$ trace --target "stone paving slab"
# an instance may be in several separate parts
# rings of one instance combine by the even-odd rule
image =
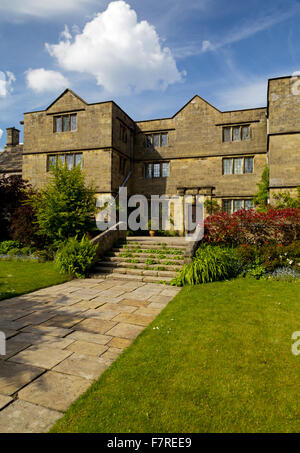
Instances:
[[[53,371],[49,371],[30,384],[20,391],[18,395],[19,399],[23,400],[45,407],[59,411],[66,411],[72,402],[76,399],[91,385],[92,381],[79,377],[60,373]]]
[[[2,409],[8,404],[13,401],[13,398],[10,397],[6,395],[0,395],[0,410]]]
[[[125,323],[118,323],[117,325],[107,332],[107,334],[112,336],[119,337],[127,339],[135,339],[144,329],[143,327]]]
[[[41,368],[5,361],[1,361],[0,366],[0,394],[8,395],[12,395],[23,387],[28,384],[45,371]]]
[[[91,342],[76,340],[78,341],[74,341],[71,345],[67,347],[67,350],[78,353],[95,356],[99,356],[105,352],[108,348],[108,346],[102,345],[100,345],[96,343],[89,343]]]
[[[112,338],[112,337],[107,335],[97,334],[87,332],[78,330],[71,333],[67,338],[69,338],[73,340],[79,340],[98,344],[103,345],[107,344]]]
[[[81,322],[75,326],[75,330],[80,330],[92,333],[96,333],[105,334],[106,332],[117,324],[117,322],[108,321],[97,318],[91,318],[85,320]]]
[[[169,302],[180,289],[152,283],[140,282],[134,275],[130,280],[98,278],[94,279],[76,280],[4,301],[0,301],[0,329],[7,334],[7,355],[0,357],[0,432],[46,432],[68,406],[76,399],[107,369]]]
[[[108,366],[105,360],[101,358],[93,357],[83,354],[79,354],[75,353],[55,367],[53,370],[61,373],[65,373],[68,375],[77,376],[89,380],[94,380],[98,379],[102,372],[106,370]]]
[[[52,368],[70,355],[71,355],[71,351],[54,349],[43,345],[33,346],[21,352],[9,359],[9,361],[17,363],[21,363],[25,364],[39,367],[47,369],[51,369]]]
[[[36,433],[47,432],[58,419],[62,417],[62,413],[39,406],[21,400],[17,400],[0,412],[0,433]]]

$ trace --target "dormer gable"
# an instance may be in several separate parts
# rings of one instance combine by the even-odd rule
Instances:
[[[46,110],[47,114],[51,114],[69,112],[83,110],[85,110],[88,104],[86,102],[70,89],[66,89],[57,99],[48,106]]]

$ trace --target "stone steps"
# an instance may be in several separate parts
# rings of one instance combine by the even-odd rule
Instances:
[[[101,266],[103,266],[109,268],[117,268],[119,267],[131,269],[155,270],[159,271],[161,269],[156,269],[157,267],[162,268],[161,270],[177,272],[181,268],[181,264],[173,265],[165,265],[162,263],[152,264],[148,264],[145,262],[134,263],[121,261],[111,261],[106,258],[105,260],[101,261]]]
[[[130,237],[126,242],[118,244],[98,262],[94,270],[95,274],[94,277],[101,275],[102,278],[108,278],[140,281],[150,283],[170,283],[178,274],[184,263],[184,254],[187,243],[181,238],[159,238],[141,237],[143,238]]]

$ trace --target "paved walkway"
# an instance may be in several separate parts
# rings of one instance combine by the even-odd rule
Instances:
[[[119,280],[87,279],[73,281],[60,285],[40,290],[33,293],[0,302],[0,330],[6,333],[6,356],[0,356],[0,433],[15,432],[46,432],[63,414],[74,400],[92,384],[157,315],[177,293],[179,289],[158,284]]]

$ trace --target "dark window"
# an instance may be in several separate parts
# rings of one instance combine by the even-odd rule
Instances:
[[[152,178],[152,164],[146,164],[145,173],[145,177],[148,178]]]
[[[223,212],[231,213],[232,211],[232,200],[223,200]]]
[[[166,163],[165,161],[163,164],[162,162],[162,177],[164,178],[169,176],[169,162]]]
[[[120,157],[119,164],[119,173],[123,174],[123,175],[125,174],[126,164],[126,159],[122,157]]]
[[[150,163],[146,164],[145,169],[145,177],[148,178],[161,178],[159,177],[165,178],[169,176],[170,172],[170,163],[168,162],[164,162],[162,163]]]
[[[247,157],[246,159],[245,157],[244,166],[244,171],[246,174],[253,173],[253,159],[254,161],[253,157]]]
[[[243,140],[241,141],[249,140],[250,138],[250,126],[248,125],[242,126],[239,125],[235,126],[230,126],[223,127],[223,142],[238,141]]]
[[[249,174],[253,173],[253,166],[254,158],[252,157],[247,157],[243,158],[224,158],[223,161],[223,175],[240,174]]]
[[[82,167],[83,161],[83,157],[82,153],[78,153],[76,154],[64,154],[52,155],[48,156],[47,161],[47,171],[51,170],[52,167],[58,165],[58,164],[62,165],[66,165],[69,170],[70,170],[76,166],[80,166],[81,169]]]
[[[240,127],[233,127],[232,132],[232,140],[235,141],[239,141],[240,139]]]
[[[159,178],[160,176],[160,165],[161,164],[157,163],[153,165],[153,177],[155,178]]]
[[[160,147],[164,147],[168,146],[168,133],[164,132],[160,133],[148,134],[146,136],[146,147],[149,148],[155,147],[156,148]]]
[[[239,199],[228,199],[222,201],[222,206],[223,212],[226,212],[231,214],[232,212],[236,212],[242,209],[248,210],[253,209],[253,201],[249,199],[245,200]]]
[[[67,115],[59,116],[54,117],[54,132],[61,132],[76,131],[77,129],[77,117],[76,113],[71,115]]]
[[[160,134],[154,134],[153,139],[153,143],[155,148],[158,147],[160,147]]]
[[[229,127],[224,127],[223,130],[223,141],[225,142],[229,142],[231,139],[231,128]]]

